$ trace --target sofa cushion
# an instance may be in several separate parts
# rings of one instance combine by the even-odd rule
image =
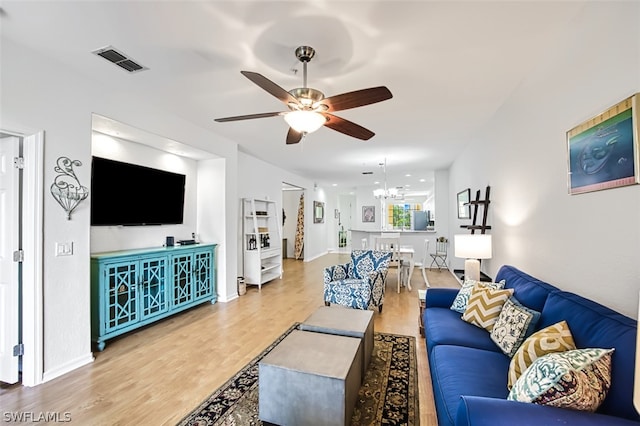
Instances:
[[[516,352],[524,340],[532,333],[537,322],[540,316],[540,313],[521,305],[515,297],[512,297],[506,301],[494,326],[491,332],[490,337],[502,350],[507,356],[512,357]]]
[[[451,309],[460,313],[464,313],[467,307],[468,301],[474,285],[478,284],[478,285],[495,289],[503,289],[505,284],[504,281],[496,283],[490,282],[482,282],[474,280],[465,280],[462,286],[452,304]]]
[[[473,395],[505,399],[508,394],[505,384],[505,373],[508,368],[509,358],[500,352],[498,352],[457,346],[439,345],[434,347],[429,357],[429,363],[432,378],[434,397],[436,401],[438,421],[439,425],[453,425],[461,395]]]
[[[569,292],[555,292],[550,294],[541,313],[540,324],[541,328],[565,318],[570,328],[577,348],[615,348],[612,358],[612,383],[607,397],[598,410],[599,413],[609,414],[638,421],[640,417],[634,408],[632,400],[633,392],[633,368],[635,364],[637,321],[632,319],[595,302]]]
[[[451,310],[447,307],[433,307],[425,309],[423,320],[425,330],[426,346],[430,350],[437,345],[454,345],[482,349],[501,353],[500,350],[490,338],[489,333],[485,330],[470,324],[462,320],[459,313]]]
[[[549,354],[538,358],[522,375],[514,385],[509,394],[508,399],[523,402],[528,402],[564,408],[595,412],[605,398],[611,383],[611,354],[614,349],[587,348]]]
[[[447,308],[439,308],[433,307],[425,310],[424,321],[426,342],[428,348],[432,348],[437,345],[455,345],[487,350],[497,352],[501,351],[490,338],[490,335],[484,330],[466,322],[461,319],[460,314]]]
[[[540,357],[550,353],[562,352],[576,348],[571,332],[566,321],[561,321],[557,323],[540,330],[526,339],[514,355],[511,361],[508,374],[508,387],[510,390],[522,374]]]
[[[505,288],[510,288],[514,289],[514,295],[521,304],[537,311],[541,312],[548,296],[552,292],[559,291],[558,288],[533,277],[523,272],[512,266],[506,265],[500,268],[495,279],[497,281],[506,280]]]
[[[468,303],[467,308],[462,316],[462,319],[477,326],[485,329],[490,332],[498,318],[504,304],[513,293],[513,289],[496,290],[476,284],[473,288]]]

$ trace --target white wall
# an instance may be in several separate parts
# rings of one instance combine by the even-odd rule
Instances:
[[[555,40],[531,77],[522,82],[493,118],[492,122],[472,142],[451,168],[449,195],[468,187],[473,191],[491,185],[490,223],[494,250],[493,258],[483,263],[483,270],[493,276],[502,264],[511,264],[562,289],[580,294],[633,317],[637,317],[638,295],[640,288],[640,186],[636,185],[572,196],[567,193],[567,156],[566,131],[640,90],[640,2],[618,3],[614,9],[606,3],[588,3],[576,19],[582,26],[581,32]],[[451,222],[450,234],[459,233],[459,220]],[[455,198],[449,204],[454,212]],[[437,208],[438,221],[442,216]]]
[[[216,274],[218,302],[225,302],[237,297],[236,272],[236,251],[235,240],[226,235],[234,235],[237,224],[235,215],[229,214],[229,195],[225,195],[226,189],[226,183],[229,179],[228,167],[229,161],[225,159],[210,159],[198,161],[197,220],[197,233],[200,241],[219,244],[216,248]],[[232,186],[231,190],[235,200],[235,191]]]
[[[282,181],[305,189],[304,193],[305,209],[305,228],[304,261],[310,261],[327,252],[329,245],[328,233],[329,223],[326,219],[324,224],[313,224],[313,201],[323,201],[327,202],[328,198],[325,194],[325,188],[315,187],[314,182],[268,163],[245,153],[238,152],[238,163],[237,185],[238,191],[235,203],[239,206],[242,198],[250,198],[267,199],[276,201],[277,211],[281,213],[282,203]],[[242,271],[242,260],[241,253],[242,247],[238,244],[238,271]],[[336,203],[331,201],[325,205],[325,210],[333,212]],[[241,228],[236,235],[237,241],[241,240]],[[288,220],[297,220],[292,218],[288,215]]]
[[[381,201],[373,196],[373,188],[369,187],[357,187],[355,193],[355,207],[351,224],[352,229],[372,231],[381,230],[384,222],[383,219],[384,212],[382,210],[382,206]],[[364,206],[375,206],[375,222],[363,222],[362,214]],[[359,246],[359,241],[354,243]]]
[[[46,189],[56,176],[53,170],[56,159],[61,156],[81,161],[83,165],[75,169],[81,183],[90,182],[91,146],[91,125],[93,112],[215,154],[230,161],[225,169],[225,199],[219,200],[225,207],[227,217],[236,217],[238,206],[227,202],[229,198],[237,199],[234,179],[237,172],[237,144],[219,137],[176,116],[172,116],[150,104],[103,82],[88,80],[64,65],[35,54],[27,48],[3,37],[0,61],[3,70],[0,85],[3,129],[30,134],[40,130],[45,130],[44,155],[44,181]],[[49,380],[92,360],[90,337],[90,230],[89,203],[85,200],[74,212],[70,221],[56,202],[46,191],[44,202],[43,268],[44,272],[44,380]],[[236,246],[235,234],[236,224],[233,219],[223,223],[225,243],[229,249],[227,259],[219,259],[229,272],[225,286],[235,288]],[[55,242],[74,242],[74,256],[54,257]]]

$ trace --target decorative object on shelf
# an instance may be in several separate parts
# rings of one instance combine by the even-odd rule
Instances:
[[[470,189],[468,188],[457,194],[457,201],[458,219],[470,219],[471,217],[470,206],[469,201],[470,203]]]
[[[461,235],[454,235],[455,256],[461,258],[465,258],[464,276],[466,280],[473,280],[480,281],[480,261],[477,259],[488,259],[492,257],[492,244],[491,235],[485,234],[465,234]]]
[[[314,223],[324,223],[324,202],[314,201]]]
[[[383,170],[384,180],[384,188],[379,188],[374,190],[373,193],[374,197],[378,199],[386,199],[390,198],[394,199],[399,196],[397,188],[393,187],[394,188],[388,188],[387,185],[386,162],[386,157],[383,163],[379,163]]]
[[[362,209],[362,222],[365,223],[371,223],[375,222],[375,206],[363,206]]]
[[[78,167],[83,164],[78,160],[71,160],[67,157],[58,157],[54,171],[59,174],[55,178],[50,188],[50,192],[54,198],[67,214],[67,220],[71,220],[71,214],[81,201],[85,200],[89,196],[89,191],[85,186],[81,185],[73,169],[74,166]]]
[[[639,168],[638,163],[640,163],[638,135],[640,134],[640,118],[638,114],[638,104],[640,97],[640,92],[613,106],[597,116],[567,131],[568,164],[568,186],[569,194],[576,194],[636,184],[640,183]]]

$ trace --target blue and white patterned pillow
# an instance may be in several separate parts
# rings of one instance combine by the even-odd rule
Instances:
[[[474,280],[465,280],[461,288],[453,302],[450,309],[461,313],[464,313],[467,307],[469,297],[473,288],[476,283],[480,284],[482,286],[488,287],[496,290],[500,290],[504,288],[506,282],[503,280],[498,283],[488,282],[482,282]]]
[[[536,359],[532,365],[525,371],[515,383],[509,394],[507,399],[557,407],[594,412],[605,399],[611,384],[611,357],[614,349],[588,348],[548,354]]]
[[[511,297],[503,306],[499,316],[491,332],[490,337],[503,352],[510,357],[513,357],[525,339],[532,334],[541,314],[538,312],[520,304],[515,297]]]

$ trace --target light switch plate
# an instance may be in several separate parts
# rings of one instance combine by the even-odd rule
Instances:
[[[73,255],[73,242],[61,242],[63,243],[56,242],[55,247],[55,256],[69,256]]]

